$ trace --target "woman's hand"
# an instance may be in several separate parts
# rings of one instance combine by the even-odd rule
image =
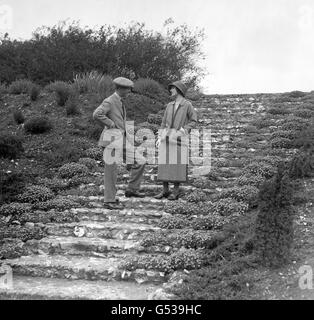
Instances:
[[[185,135],[186,135],[186,131],[182,126],[179,131],[180,132]]]

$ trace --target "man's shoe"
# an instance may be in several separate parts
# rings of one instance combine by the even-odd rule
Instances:
[[[162,191],[162,192],[158,194],[155,196],[153,197],[158,200],[165,198],[167,198],[170,194],[169,190],[168,192]]]
[[[132,197],[140,198],[144,198],[145,196],[145,194],[138,191],[134,191],[126,190],[125,192],[125,196],[129,198]]]
[[[117,202],[106,202],[103,204],[103,208],[105,209],[114,210],[123,210],[125,206],[120,203],[116,201]]]

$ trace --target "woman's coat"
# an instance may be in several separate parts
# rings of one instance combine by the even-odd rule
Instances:
[[[167,105],[163,118],[161,126],[161,132],[160,137],[161,141],[159,149],[158,164],[158,175],[157,179],[160,181],[177,182],[187,182],[188,151],[189,131],[194,128],[197,122],[197,115],[192,105],[188,100],[184,99],[175,111],[175,102],[172,102]],[[179,131],[182,127],[185,131],[185,135]]]

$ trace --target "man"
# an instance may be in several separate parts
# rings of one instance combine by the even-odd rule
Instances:
[[[105,126],[100,138],[98,145],[104,148],[104,208],[112,210],[121,210],[125,207],[116,198],[117,166],[117,162],[106,161],[105,153],[106,154],[117,152],[122,156],[123,155],[128,164],[127,168],[131,167],[129,184],[125,192],[125,197],[144,197],[145,195],[139,192],[141,180],[142,180],[145,164],[138,164],[134,156],[134,152],[130,146],[129,136],[126,127],[126,112],[123,100],[130,92],[133,87],[133,83],[131,80],[121,77],[114,79],[115,89],[115,93],[104,100],[100,106],[94,111],[93,118]],[[112,136],[116,140],[114,145],[112,141]]]

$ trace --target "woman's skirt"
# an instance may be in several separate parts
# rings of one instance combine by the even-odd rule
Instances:
[[[179,137],[177,143],[170,140],[168,135],[165,140],[162,141],[159,148],[158,163],[158,171],[157,180],[165,182],[188,182],[188,144],[182,143]]]

